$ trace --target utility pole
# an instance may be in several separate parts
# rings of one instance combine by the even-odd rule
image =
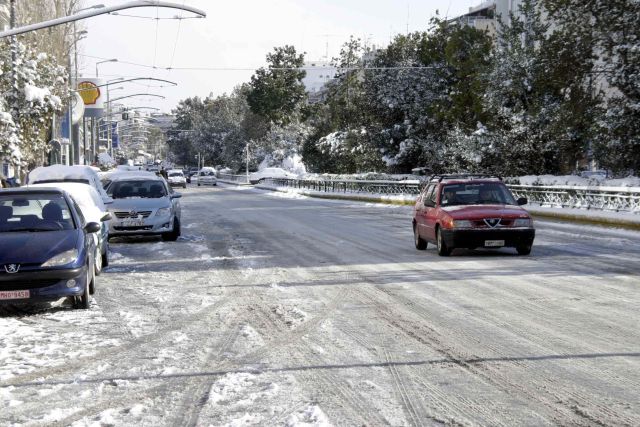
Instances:
[[[18,84],[16,64],[17,60],[17,37],[13,35],[10,39],[11,57],[11,87],[10,94],[11,104],[10,109],[12,118],[14,122],[17,131],[20,132],[19,119],[20,111],[17,105],[17,97],[15,96]],[[16,25],[16,7],[15,0],[10,0],[10,28],[13,29]],[[17,165],[13,165],[14,167],[14,176],[19,176],[20,171],[16,170],[15,169]]]
[[[246,148],[246,178],[248,184],[249,182],[249,144],[247,141]]]
[[[17,90],[17,84],[18,86],[17,77],[16,63],[17,61],[17,37],[13,35],[10,39],[11,51],[11,91],[14,92]],[[10,27],[11,29],[15,28],[16,24],[16,7],[15,0],[10,0]],[[14,99],[11,108],[13,119],[17,126],[17,121],[19,112]]]

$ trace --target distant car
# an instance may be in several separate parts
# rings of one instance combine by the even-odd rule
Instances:
[[[63,190],[56,188],[27,188],[0,191],[0,265],[0,303],[10,303],[34,301],[51,301],[66,297],[71,298],[75,308],[87,309],[90,305],[90,295],[95,291],[95,241],[91,234],[100,232],[100,224],[86,220],[76,202]]]
[[[31,185],[36,184],[66,182],[73,182],[85,184],[93,186],[101,197],[104,203],[108,204],[112,202],[111,198],[106,193],[100,178],[97,172],[89,166],[79,165],[68,166],[62,165],[51,165],[53,166],[39,167],[28,173],[27,183]]]
[[[479,247],[486,248],[515,247],[519,255],[529,255],[535,236],[535,231],[532,218],[521,206],[527,203],[526,197],[516,200],[501,179],[484,176],[456,175],[443,175],[432,178],[419,196],[414,207],[413,226],[415,246],[419,250],[426,250],[428,242],[435,243],[439,255],[448,257],[454,248],[474,249]]]
[[[168,176],[167,180],[170,186],[180,186],[186,189],[186,185],[187,181],[182,170],[176,169],[172,169],[167,172]]]
[[[273,167],[269,167],[256,172],[251,173],[249,176],[249,182],[252,184],[257,184],[262,180],[268,178],[287,178],[292,179],[297,178],[297,175],[287,171],[281,168]]]
[[[160,235],[164,240],[175,241],[181,235],[181,208],[179,200],[182,196],[171,188],[163,178],[147,173],[141,174],[120,174],[112,176],[112,180],[106,192],[114,198],[114,203],[108,207],[113,218],[110,228],[110,236],[135,235]]]
[[[209,185],[216,186],[217,182],[216,172],[215,168],[209,167],[204,167],[200,169],[197,175],[197,186],[205,185]],[[193,176],[192,179],[193,181]]]
[[[93,234],[96,246],[95,263],[95,269],[96,275],[100,275],[103,268],[109,266],[109,247],[108,240],[111,215],[96,190],[92,187],[84,184],[69,182],[64,182],[60,183],[51,183],[31,185],[25,188],[59,188],[67,192],[77,204],[81,211],[85,219],[89,222],[95,222],[101,225],[101,231]]]

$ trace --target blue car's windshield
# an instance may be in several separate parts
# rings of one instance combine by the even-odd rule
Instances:
[[[68,205],[63,195],[49,194],[35,194],[0,194],[0,233],[9,232],[35,232],[69,230],[76,227]]]

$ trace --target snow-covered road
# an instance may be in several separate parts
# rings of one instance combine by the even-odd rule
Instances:
[[[174,243],[145,238],[112,241],[112,264],[99,278],[91,311],[75,311],[61,302],[52,308],[0,308],[0,425],[165,425],[169,426],[248,425],[503,425],[640,425],[640,233],[539,221],[532,256],[520,257],[512,250],[457,252],[450,258],[439,258],[432,246],[425,253],[414,250],[409,208],[291,197],[252,189],[223,186],[187,189],[183,200],[183,237]]]

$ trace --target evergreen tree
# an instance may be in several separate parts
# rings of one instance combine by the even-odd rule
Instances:
[[[247,100],[252,111],[278,125],[285,125],[295,120],[306,97],[306,92],[302,80],[307,73],[301,69],[304,64],[304,54],[297,54],[294,46],[287,46],[281,47],[275,47],[274,52],[267,55],[268,68],[260,67],[251,78],[250,89],[247,95]]]
[[[535,0],[526,0],[520,5],[520,16],[511,15],[508,25],[500,24],[493,69],[488,75],[487,105],[493,116],[486,136],[493,139],[493,158],[503,163],[496,169],[508,175],[554,173],[568,173],[574,169],[577,161],[584,157],[590,142],[597,134],[597,128],[594,124],[599,100],[587,83],[593,63],[588,37],[580,37],[580,33],[550,30],[550,22],[542,18],[540,9]]]
[[[49,132],[53,114],[62,110],[64,101],[69,98],[66,70],[58,65],[53,57],[43,53],[36,53],[28,46],[17,42],[16,63],[12,66],[11,51],[5,39],[0,45],[0,103],[4,100],[6,110],[11,116],[11,121],[4,120],[5,132],[9,131],[13,136],[7,140],[0,140],[0,153],[10,151],[15,155],[9,156],[16,166],[33,167],[41,163],[49,148]],[[9,147],[16,143],[15,137],[18,137],[19,151]],[[12,76],[15,71],[15,82]]]
[[[605,111],[600,115],[600,123],[603,129],[602,137],[595,139],[594,148],[595,157],[603,166],[619,171],[637,172],[640,168],[640,3],[636,0],[595,0],[587,2],[576,0],[543,0],[543,4],[549,12],[550,16],[566,33],[583,34],[588,30],[593,54],[597,57],[598,61],[593,68],[592,84],[603,87],[606,93]],[[603,79],[607,84],[602,84]]]

